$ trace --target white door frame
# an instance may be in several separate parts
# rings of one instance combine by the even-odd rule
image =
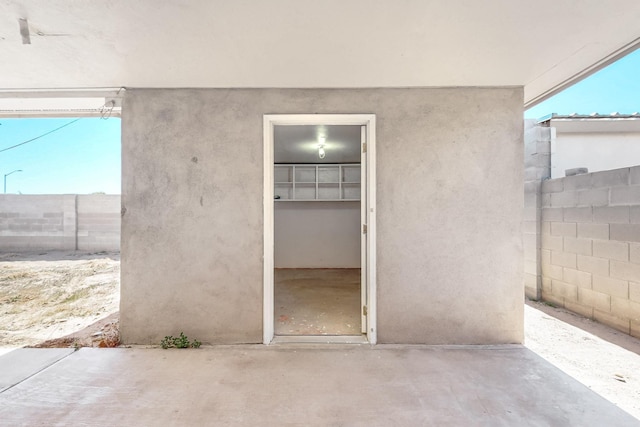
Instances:
[[[366,251],[367,264],[361,266],[366,275],[367,313],[367,329],[366,336],[369,343],[376,344],[377,340],[376,295],[376,195],[375,114],[304,114],[286,115],[270,114],[263,117],[264,145],[264,200],[263,204],[264,212],[264,246],[263,259],[264,269],[263,344],[270,344],[274,337],[274,166],[274,125],[350,125],[365,126],[367,135],[366,158],[366,181],[362,187],[366,194],[366,223],[367,228]]]

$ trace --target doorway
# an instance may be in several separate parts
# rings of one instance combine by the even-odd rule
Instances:
[[[275,341],[314,342],[376,342],[375,291],[375,115],[264,115],[264,272],[263,343],[268,344]]]

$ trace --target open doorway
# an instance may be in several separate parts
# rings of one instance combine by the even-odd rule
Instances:
[[[2,158],[3,190],[0,196],[0,233],[4,236],[0,242],[0,302],[5,312],[0,321],[0,350],[27,345],[41,347],[115,346],[118,342],[118,313],[120,297],[120,239],[121,125],[119,116],[99,118],[78,116],[60,117],[3,118],[0,113],[0,154]]]
[[[357,125],[275,125],[274,132],[274,331],[276,336],[303,336],[308,335],[353,336],[362,334],[361,303],[361,230],[360,224],[361,198],[361,127]]]
[[[373,245],[375,241],[374,210],[375,171],[373,164],[374,117],[359,115],[299,115],[295,116],[265,116],[265,271],[264,342],[269,344],[275,337],[281,341],[375,342],[375,307]]]

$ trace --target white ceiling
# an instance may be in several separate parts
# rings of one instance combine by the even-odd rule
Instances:
[[[231,0],[102,0],[80,1],[56,0],[0,0],[0,89],[36,89],[128,87],[400,87],[525,85],[525,102],[532,102],[604,61],[640,41],[640,0],[459,0],[437,1],[415,0]],[[22,44],[18,18],[28,19],[32,44]]]
[[[361,159],[360,149],[361,135],[361,127],[344,125],[317,126],[311,125],[295,125],[291,126],[274,126],[274,163],[312,163],[316,164],[329,163],[359,163]],[[325,159],[319,159],[319,135],[324,135],[324,141]]]

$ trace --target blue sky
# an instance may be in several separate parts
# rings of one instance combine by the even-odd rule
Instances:
[[[23,170],[7,177],[7,193],[38,194],[88,194],[96,192],[104,192],[108,194],[120,194],[121,167],[120,119],[83,118],[78,121],[51,134],[19,147],[0,153],[0,176],[18,169]],[[525,112],[525,118],[540,118],[552,113],[565,114],[577,113],[582,114],[598,113],[607,114],[612,112],[629,113],[640,111],[640,49],[559,94]],[[74,119],[0,119],[0,150],[36,137],[68,123]]]
[[[29,143],[7,151],[0,152],[0,175],[4,175],[18,169],[23,170],[7,177],[7,193],[38,194],[88,194],[96,192],[104,192],[108,194],[120,194],[121,159],[120,128],[120,118],[110,118],[106,120],[97,118],[83,118],[58,131]],[[0,150],[21,143],[57,128],[75,119],[0,119]]]
[[[576,113],[581,114],[589,114],[594,112],[602,114],[617,112],[627,114],[640,111],[640,49],[630,54],[553,97],[533,107],[525,112],[525,118],[540,118],[551,113],[566,114]]]

